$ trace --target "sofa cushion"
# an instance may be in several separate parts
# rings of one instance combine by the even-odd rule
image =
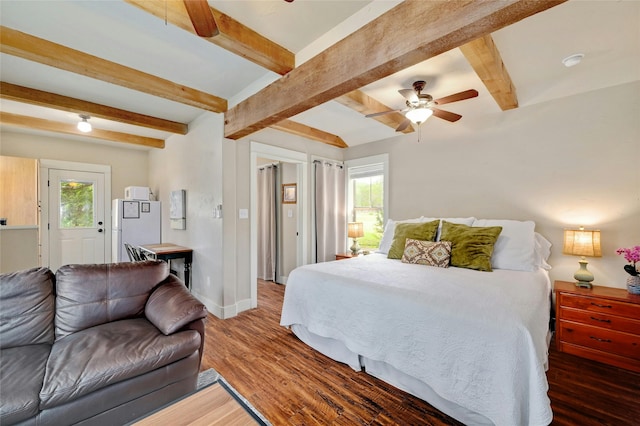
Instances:
[[[39,413],[39,395],[43,382],[47,360],[51,348],[50,344],[40,344],[16,347],[0,350],[0,425],[13,424],[32,417]]]
[[[147,300],[153,288],[169,276],[168,263],[160,261],[144,261],[146,262],[86,265],[65,265],[56,271],[56,304],[55,333],[57,339],[81,330],[97,325],[142,315]]]
[[[0,275],[0,349],[4,349],[19,346],[45,343],[49,344],[53,343],[54,334],[53,321],[54,317],[53,274],[48,268],[35,268],[27,270],[9,273]]]
[[[206,307],[190,293],[183,283],[173,276],[167,279],[172,280],[158,287],[150,296],[145,308],[145,315],[163,334],[168,335],[173,333],[185,326],[187,324],[198,319],[206,318],[207,312]]]
[[[40,393],[41,410],[68,402],[101,388],[151,371],[186,357],[197,351],[200,346],[200,334],[194,330],[185,331],[166,336],[145,318],[136,318],[108,323],[76,332],[56,341],[51,350],[51,355],[47,364],[43,388]]]

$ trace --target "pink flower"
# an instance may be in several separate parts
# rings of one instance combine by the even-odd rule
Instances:
[[[624,267],[625,271],[634,276],[638,276],[638,271],[636,268],[636,263],[640,261],[640,246],[636,246],[629,248],[620,248],[615,251],[619,255],[624,255],[624,257],[630,264]]]

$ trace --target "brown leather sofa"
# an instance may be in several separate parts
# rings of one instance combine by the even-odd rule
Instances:
[[[54,274],[46,267],[0,275],[0,425],[21,424],[47,425],[88,424],[110,425],[123,424],[139,417],[195,389],[204,345],[204,322],[207,314],[205,306],[193,297],[178,278],[170,274],[165,262],[147,261],[132,263],[63,266]]]

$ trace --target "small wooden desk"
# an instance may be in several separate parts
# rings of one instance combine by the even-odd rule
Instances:
[[[171,259],[184,259],[184,273],[185,283],[188,289],[191,290],[190,273],[193,255],[193,250],[189,248],[173,244],[174,243],[162,243],[160,244],[148,244],[139,246],[139,248],[144,255],[151,258],[167,261],[169,264]]]

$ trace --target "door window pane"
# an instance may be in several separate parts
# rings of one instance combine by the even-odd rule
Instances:
[[[71,228],[83,228],[94,227],[94,201],[95,183],[90,181],[64,180],[60,182],[60,228],[66,229]]]

